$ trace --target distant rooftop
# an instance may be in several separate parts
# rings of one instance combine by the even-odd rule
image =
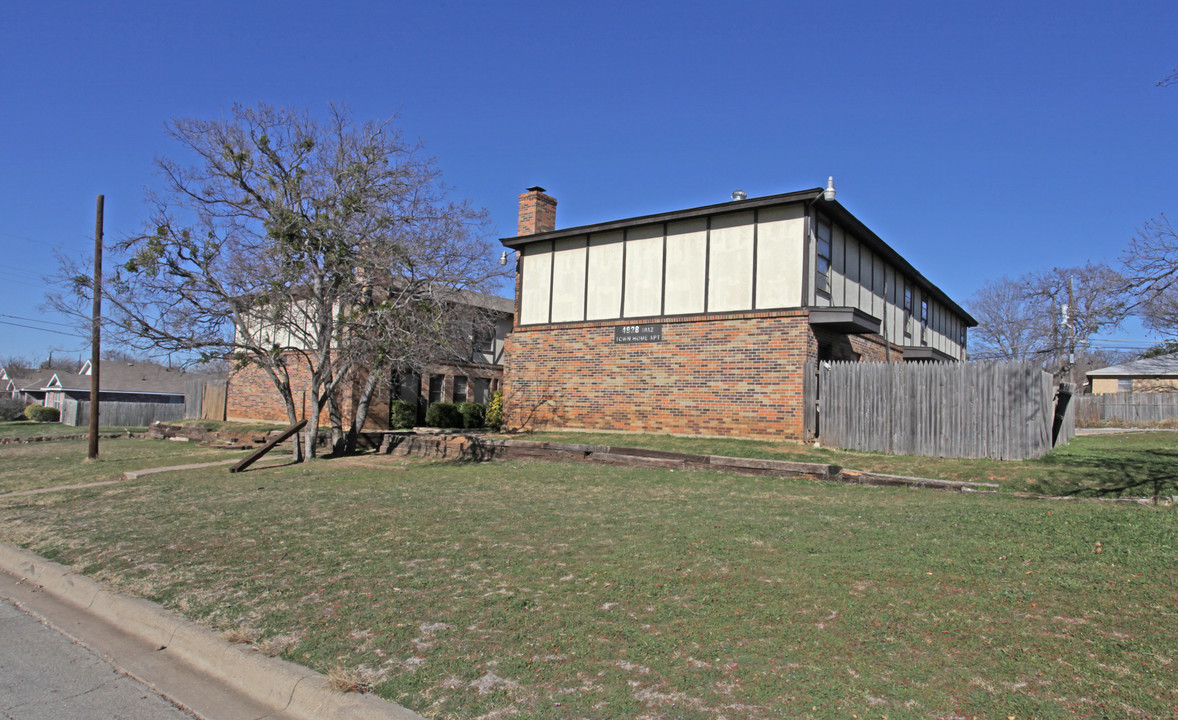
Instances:
[[[1178,376],[1178,353],[1171,353],[1166,355],[1143,359],[1131,362],[1090,371],[1086,374],[1090,377],[1094,376],[1101,377],[1126,376]]]

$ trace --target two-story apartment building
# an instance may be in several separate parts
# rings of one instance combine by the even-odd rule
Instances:
[[[382,386],[372,400],[365,425],[368,430],[389,429],[391,403],[398,399],[417,405],[419,421],[423,419],[429,404],[435,402],[489,402],[491,393],[500,389],[506,337],[512,330],[512,304],[510,300],[489,294],[463,290],[450,293],[450,301],[476,308],[462,337],[456,339],[454,353],[450,358],[432,360],[421,373],[409,373],[394,379],[391,385]],[[264,421],[283,423],[288,419],[281,397],[266,371],[254,364],[233,370],[228,381],[226,416],[231,421]],[[311,381],[311,370],[299,352],[313,324],[309,317],[299,317],[297,306],[279,323],[262,314],[256,327],[267,342],[285,349],[296,407],[303,403]],[[354,417],[361,387],[367,377],[367,368],[360,367],[336,393],[346,424]],[[325,407],[321,412],[320,423],[327,423],[327,411]]]
[[[519,235],[500,241],[517,255],[515,330],[507,340],[504,386],[508,427],[553,427],[751,437],[802,438],[804,363],[808,360],[920,361],[965,359],[966,331],[977,321],[836,201],[831,186],[751,199],[735,194],[731,202],[559,230],[555,229],[556,200],[536,186],[520,196]]]

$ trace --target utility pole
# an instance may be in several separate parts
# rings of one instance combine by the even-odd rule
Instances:
[[[1067,340],[1068,344],[1068,381],[1074,383],[1075,381],[1074,374],[1076,341],[1075,318],[1074,289],[1074,276],[1069,276],[1068,281],[1068,319],[1067,330],[1068,336]]]
[[[92,460],[97,459],[99,452],[98,432],[99,428],[100,360],[101,283],[102,277],[102,251],[104,195],[97,195],[96,210],[94,264],[94,274],[92,286],[91,369],[90,396],[89,439],[88,457]]]

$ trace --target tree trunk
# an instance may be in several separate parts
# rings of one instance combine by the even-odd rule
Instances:
[[[341,454],[344,449],[344,435],[342,427],[342,416],[341,411],[336,393],[333,391],[327,395],[326,400],[329,416],[332,450],[332,454]]]
[[[304,457],[309,460],[316,457],[316,449],[318,433],[318,422],[321,406],[321,401],[318,387],[312,384],[310,403],[307,416],[308,422],[304,432]]]
[[[358,398],[356,412],[346,438],[345,451],[350,454],[356,451],[358,435],[365,423],[375,389],[380,385],[380,380],[384,373],[382,369],[374,367],[369,372]]]
[[[293,394],[288,385],[280,386],[290,425],[294,425],[299,421],[298,412],[294,403]],[[296,435],[292,442],[292,461],[299,464],[303,458],[299,439]]]

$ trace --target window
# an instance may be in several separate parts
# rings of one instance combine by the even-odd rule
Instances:
[[[495,328],[489,323],[477,323],[472,332],[474,349],[475,353],[492,353],[495,337]]]
[[[815,276],[816,282],[815,286],[818,291],[829,294],[830,290],[830,272],[832,252],[831,247],[831,226],[822,220],[817,223],[816,272]]]
[[[457,376],[454,378],[453,393],[454,402],[467,402],[467,391],[468,381],[467,377]]]
[[[1117,392],[1132,392],[1133,378],[1117,378]]]
[[[922,299],[920,309],[921,335],[921,345],[927,345],[928,313],[928,302],[926,299]]]
[[[913,302],[912,289],[905,283],[903,299],[903,318],[904,336],[908,338],[912,337],[912,320]]]
[[[486,378],[475,378],[473,383],[474,389],[474,393],[473,402],[481,403],[485,404],[489,403],[490,397],[490,380]]]
[[[444,395],[444,376],[440,375],[431,375],[429,381],[429,401],[431,404],[435,402],[442,402]]]

